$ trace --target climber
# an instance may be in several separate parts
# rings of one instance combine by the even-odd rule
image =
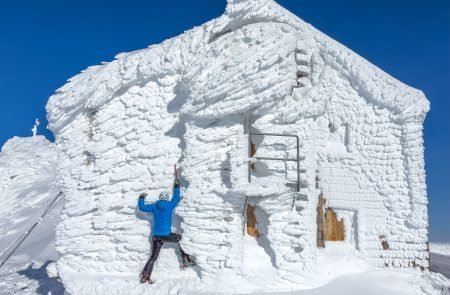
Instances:
[[[153,233],[152,242],[153,242],[152,249],[152,253],[141,274],[141,283],[148,283],[152,284],[153,282],[150,277],[155,263],[158,257],[161,248],[165,242],[172,243],[177,243],[179,247],[183,264],[183,268],[193,267],[195,264],[191,257],[183,251],[179,243],[182,237],[181,234],[171,233],[172,219],[172,214],[174,209],[178,204],[180,200],[180,184],[178,179],[174,179],[173,196],[171,200],[169,200],[169,192],[161,192],[159,196],[159,201],[153,204],[146,204],[145,201],[146,193],[143,193],[139,196],[138,205],[140,211],[153,213],[154,217],[154,224],[152,232]]]

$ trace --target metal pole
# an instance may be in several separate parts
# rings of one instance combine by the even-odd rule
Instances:
[[[295,135],[287,134],[265,133],[251,133],[249,127],[249,141],[248,145],[249,151],[248,149],[249,159],[251,156],[251,135],[258,136],[266,136],[289,137],[296,137],[296,159],[290,158],[285,158],[263,157],[252,157],[257,160],[262,160],[287,161],[296,161],[297,175],[296,192],[299,193],[300,191],[300,151],[299,153],[300,145],[300,141],[299,136]],[[251,164],[249,160],[248,165],[248,181],[251,182]],[[294,209],[297,197],[295,193],[292,204],[292,209]],[[245,218],[245,212],[243,212],[244,220]],[[245,230],[245,222],[244,224],[244,232]],[[245,202],[247,204],[247,197]],[[244,210],[245,210],[246,205],[245,203]]]
[[[254,159],[259,160],[268,160],[285,161],[298,162],[298,160],[293,158],[281,158],[265,157],[253,157]]]
[[[59,196],[63,195],[61,191],[58,194],[47,207],[44,211],[43,213],[31,227],[25,232],[17,245],[10,253],[2,262],[0,265],[0,269],[4,265],[15,252],[21,245],[32,232],[36,227],[36,226],[42,222],[47,213],[51,211],[56,203],[56,201],[61,197]],[[9,249],[12,245],[7,248]]]
[[[252,142],[251,139],[251,135],[249,132],[248,139],[248,157],[251,158],[251,146]],[[252,162],[248,161],[248,181],[250,184],[251,180],[251,163]]]
[[[298,137],[297,135],[288,134],[284,134],[268,133],[250,133],[251,135],[260,136],[270,136],[287,137],[295,137],[299,138]]]
[[[246,222],[246,209],[248,200],[248,196],[246,196],[244,206],[243,213],[242,211],[243,219],[243,233],[245,236]]]
[[[251,133],[249,128],[248,139],[248,158],[252,157],[251,152],[251,136],[266,136],[289,137],[295,137],[296,139],[297,151],[297,155],[296,159],[290,158],[285,158],[263,157],[253,157],[254,159],[259,160],[264,160],[287,161],[293,161],[297,162],[297,182],[296,189],[298,193],[300,190],[300,161],[299,144],[300,140],[298,135],[287,134],[265,133]],[[248,161],[248,181],[251,182],[251,163],[252,162]]]
[[[299,145],[299,138],[300,137],[296,136],[297,144],[297,192],[301,191],[300,190],[300,162]]]

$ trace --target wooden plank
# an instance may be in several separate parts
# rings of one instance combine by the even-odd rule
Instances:
[[[256,153],[256,146],[252,141],[251,144],[251,155],[249,156],[253,157]],[[251,168],[254,172],[255,170],[255,163],[252,163],[251,166]]]
[[[337,219],[337,215],[336,214],[332,209],[328,208],[325,212],[325,240],[328,241],[343,241],[345,237],[344,223],[343,220],[338,221]]]
[[[250,205],[247,205],[247,232],[249,235],[254,237],[257,238],[260,236],[259,232],[257,228],[257,223],[255,213],[254,214],[255,207]]]

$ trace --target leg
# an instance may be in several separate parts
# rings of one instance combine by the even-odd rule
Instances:
[[[185,253],[181,247],[182,246],[178,243],[179,248],[180,250],[183,266],[183,268],[191,267],[195,266],[195,262],[192,260],[191,256]]]
[[[169,236],[163,237],[163,240],[166,242],[175,243],[179,242],[182,238],[182,235],[181,234],[171,233]]]
[[[165,242],[176,243],[178,244],[180,251],[181,257],[183,264],[184,267],[187,267],[195,265],[195,264],[189,255],[185,253],[181,246],[179,242],[182,238],[182,236],[181,234],[171,233],[171,234],[163,239]]]
[[[183,265],[184,268],[191,267],[192,267],[196,264],[195,263],[187,253],[185,253],[181,246],[179,242],[180,241],[182,237],[181,234],[177,234],[173,233],[171,235],[173,241],[175,241],[178,245],[180,252]]]
[[[187,256],[188,258],[189,256],[189,255],[185,253],[181,247],[180,243],[178,242],[179,249],[181,254],[182,258]]]
[[[180,243],[178,242],[182,239],[182,235],[181,234],[171,233],[169,236],[165,237],[164,236],[164,241],[171,243],[177,243],[179,247],[182,258],[188,256],[182,249]]]
[[[142,277],[146,277],[150,278],[153,268],[154,264],[156,261],[159,255],[160,250],[164,242],[160,240],[154,239],[153,240],[152,253],[142,272]]]

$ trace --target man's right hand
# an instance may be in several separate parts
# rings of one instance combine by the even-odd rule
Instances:
[[[139,196],[139,198],[145,198],[147,195],[147,193],[141,193]]]
[[[176,187],[180,187],[180,183],[178,179],[175,179],[174,181],[174,185],[175,189]]]

